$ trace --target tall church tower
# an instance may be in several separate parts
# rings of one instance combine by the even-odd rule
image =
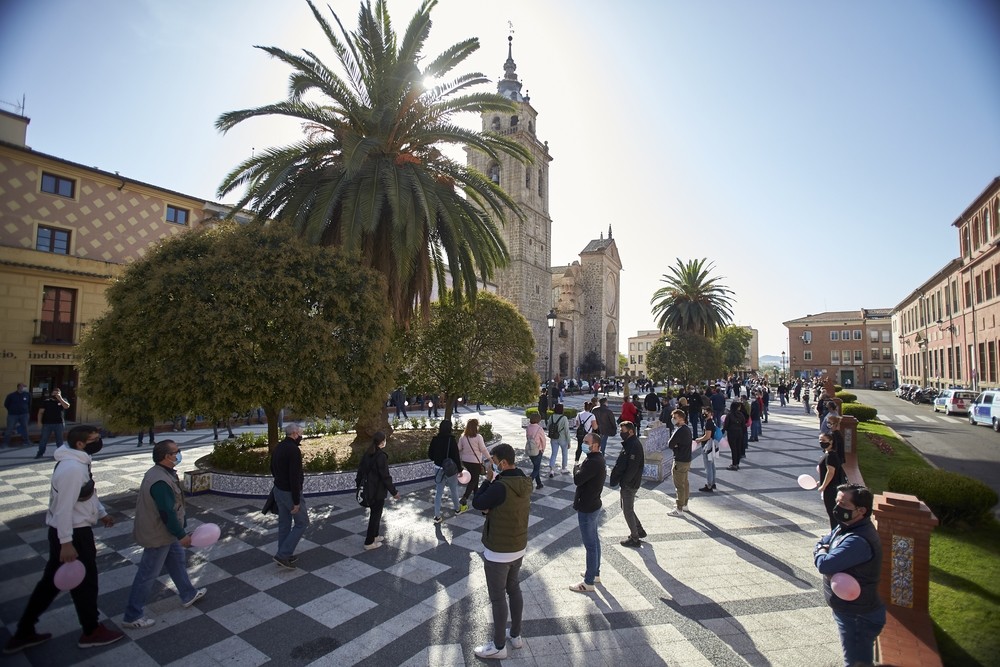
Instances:
[[[505,190],[518,205],[525,216],[523,220],[511,214],[502,229],[502,235],[510,256],[508,267],[497,272],[496,279],[499,294],[511,301],[528,321],[534,335],[536,347],[536,370],[543,379],[547,375],[550,334],[546,317],[552,307],[551,272],[551,219],[549,215],[548,171],[551,160],[547,144],[537,138],[537,111],[531,106],[529,96],[521,93],[522,85],[516,74],[516,65],[512,57],[512,37],[508,36],[508,57],[504,65],[504,75],[497,87],[498,93],[516,104],[516,111],[510,116],[485,112],[482,117],[483,130],[504,135],[524,146],[533,156],[533,164],[522,164],[511,156],[501,155],[497,161],[478,151],[467,149],[467,165],[480,171]],[[554,372],[559,367],[553,364]]]

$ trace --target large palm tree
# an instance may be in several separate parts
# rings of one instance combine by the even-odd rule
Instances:
[[[715,267],[707,259],[683,261],[678,258],[675,266],[670,267],[670,273],[663,275],[662,282],[667,283],[655,292],[651,300],[653,314],[658,317],[657,325],[662,331],[679,330],[699,334],[706,337],[713,337],[717,331],[732,320],[732,291],[720,282],[720,278],[709,276]]]
[[[390,305],[397,322],[406,325],[418,308],[427,314],[434,281],[442,293],[450,288],[456,297],[475,294],[478,281],[490,278],[509,258],[494,218],[503,224],[508,210],[520,216],[519,208],[508,195],[484,175],[443,155],[441,146],[473,147],[496,159],[502,152],[530,162],[530,154],[520,145],[494,133],[466,130],[452,122],[455,113],[514,112],[511,102],[496,94],[466,90],[490,80],[481,73],[451,74],[479,46],[477,38],[465,39],[429,60],[421,53],[431,27],[430,12],[437,0],[424,0],[400,38],[395,32],[384,0],[366,1],[360,5],[357,29],[349,33],[331,9],[338,31],[308,2],[340,65],[340,74],[306,49],[300,56],[275,47],[257,47],[292,67],[287,101],[221,114],[215,125],[224,132],[250,118],[277,115],[301,120],[305,136],[296,144],[268,149],[242,162],[226,176],[218,191],[220,197],[246,187],[236,209],[250,207],[259,218],[287,222],[309,241],[357,252],[362,262],[387,276]]]

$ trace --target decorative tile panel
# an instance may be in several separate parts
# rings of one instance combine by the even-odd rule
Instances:
[[[912,608],[914,583],[913,576],[914,545],[913,538],[893,534],[892,538],[891,561],[891,600],[893,604],[903,607]]]

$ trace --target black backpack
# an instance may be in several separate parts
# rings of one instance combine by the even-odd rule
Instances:
[[[576,432],[576,437],[578,441],[582,441],[587,433],[586,422],[591,420],[586,420],[580,419]]]
[[[549,423],[548,430],[548,437],[554,440],[559,438],[559,422],[560,418],[564,418],[564,415],[557,415],[552,418]]]

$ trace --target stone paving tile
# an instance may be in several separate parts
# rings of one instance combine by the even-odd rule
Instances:
[[[767,665],[838,664],[838,638],[811,562],[811,546],[829,525],[817,494],[796,488],[796,476],[814,471],[816,419],[773,407],[771,421],[739,472],[720,470],[716,494],[692,493],[690,516],[678,520],[665,515],[674,506],[672,481],[644,484],[636,509],[650,537],[639,551],[617,544],[626,533],[615,490],[605,490],[601,534],[603,551],[602,582],[595,593],[577,594],[567,589],[581,578],[585,557],[572,507],[573,486],[570,475],[558,475],[533,494],[529,546],[522,570],[525,648],[510,651],[503,665]],[[160,577],[146,609],[158,622],[149,630],[129,631],[124,642],[95,651],[76,650],[77,620],[68,596],[60,596],[38,626],[57,635],[50,642],[4,661],[12,665],[266,665],[476,665],[473,648],[491,637],[491,620],[480,558],[482,516],[474,510],[457,516],[446,510],[444,524],[431,524],[433,488],[429,481],[403,485],[403,501],[387,504],[384,522],[385,548],[364,552],[365,512],[346,497],[311,498],[311,525],[299,548],[299,570],[280,570],[272,561],[277,520],[259,515],[260,500],[208,495],[189,498],[189,529],[207,520],[219,523],[224,536],[214,547],[188,552],[192,579],[210,592],[195,608],[182,609],[167,575]],[[19,451],[0,452],[0,564],[8,576],[0,592],[1,641],[7,641],[48,553],[43,523],[52,460],[37,463]],[[140,551],[130,540],[135,488],[149,464],[149,448],[135,448],[133,438],[109,438],[93,469],[103,500],[118,523],[111,529],[96,528],[101,576],[101,607],[111,625],[119,623]],[[517,448],[524,441],[520,415],[504,410],[484,410],[480,417]],[[174,433],[191,462],[212,448],[210,432]],[[701,460],[695,457],[691,488],[700,487]],[[611,465],[621,446],[613,437],[607,453]],[[566,404],[578,408],[584,399],[571,396]]]

